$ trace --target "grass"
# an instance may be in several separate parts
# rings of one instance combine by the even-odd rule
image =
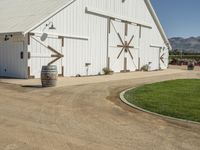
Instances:
[[[183,119],[199,122],[200,122],[200,80],[196,79],[188,79],[184,80],[178,80],[168,81],[152,84],[146,85],[126,92],[124,96],[131,103],[146,110],[164,115],[173,117]]]

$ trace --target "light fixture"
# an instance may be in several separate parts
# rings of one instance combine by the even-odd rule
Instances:
[[[46,27],[49,27],[50,30],[55,30],[56,28],[54,26],[53,22],[49,22],[48,24],[46,24]],[[51,25],[51,26],[50,25]],[[50,26],[50,27],[49,26]]]
[[[49,30],[55,30],[56,29],[52,21],[47,24],[45,26],[42,31],[43,33],[48,26],[49,28]]]
[[[7,41],[11,38],[13,37],[12,33],[11,35],[5,35],[5,36],[4,40]]]
[[[56,29],[53,24],[53,22],[49,28],[51,30],[55,30]]]
[[[40,36],[41,41],[44,41],[48,38],[48,34],[47,33],[43,33],[41,37]]]

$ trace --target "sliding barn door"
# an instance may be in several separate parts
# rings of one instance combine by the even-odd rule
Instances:
[[[22,78],[26,78],[26,61],[25,54],[24,43],[21,41],[12,41],[12,39],[11,39],[7,41],[0,41],[0,76],[7,77]]]
[[[160,66],[160,58],[159,57],[160,53],[160,49],[158,48],[152,47],[150,50],[148,57],[149,62],[149,66],[150,66],[149,70],[154,71],[155,70],[159,70]]]
[[[168,60],[169,56],[168,49],[164,47],[160,50],[159,58],[160,60],[160,69],[167,69],[168,68],[169,58]]]
[[[137,68],[138,70],[138,50],[139,44],[138,46],[139,34],[139,27],[136,26],[128,23],[129,22],[124,22],[120,21],[110,20],[109,29],[109,51],[108,49],[109,65],[110,69],[111,69],[115,72],[124,72],[135,71]]]
[[[56,65],[58,69],[58,74],[61,76],[63,76],[63,53],[62,38],[60,38],[57,36],[49,36],[44,39],[41,38],[42,35],[40,34],[30,35],[29,55],[29,75],[39,79],[42,67],[42,66],[47,65]]]

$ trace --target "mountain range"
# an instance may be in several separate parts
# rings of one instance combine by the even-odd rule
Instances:
[[[185,52],[194,53],[200,53],[200,36],[198,37],[194,37],[186,38],[178,37],[170,38],[169,40],[172,46],[173,50],[180,50]]]

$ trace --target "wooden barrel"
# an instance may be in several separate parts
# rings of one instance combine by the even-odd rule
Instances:
[[[57,80],[58,75],[57,66],[51,65],[49,66],[44,66],[42,67],[41,76],[41,82],[43,87],[51,87],[56,86]]]

